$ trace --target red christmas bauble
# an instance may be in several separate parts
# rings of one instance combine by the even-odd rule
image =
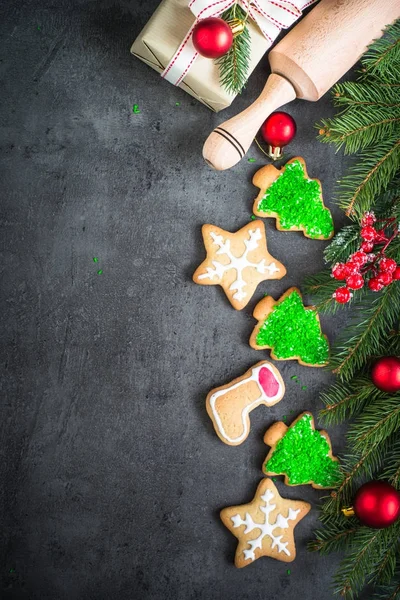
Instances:
[[[400,358],[395,356],[386,356],[388,357],[383,357],[377,360],[373,366],[371,372],[371,378],[374,385],[381,390],[388,393],[395,393],[400,391]]]
[[[359,488],[354,499],[353,506],[355,514],[363,525],[373,528],[386,528],[395,522],[400,516],[400,495],[398,491],[388,483],[383,481],[370,481]]]
[[[204,57],[214,59],[219,58],[229,51],[233,42],[233,36],[231,28],[223,19],[215,17],[210,17],[199,21],[193,30],[192,35],[193,44],[198,53]]]
[[[278,158],[281,156],[281,152],[275,152],[276,156],[274,154],[275,149],[280,149],[288,144],[296,136],[296,124],[294,119],[288,114],[282,111],[278,111],[271,114],[264,123],[261,128],[261,133],[264,140],[270,147],[269,155],[274,158]]]

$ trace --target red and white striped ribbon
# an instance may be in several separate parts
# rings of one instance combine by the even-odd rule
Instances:
[[[160,75],[175,85],[179,85],[190,69],[197,58],[198,54],[193,45],[192,38],[192,32],[199,20],[209,17],[218,16],[237,2],[257,24],[268,42],[270,47],[282,29],[290,27],[301,15],[304,9],[317,0],[249,0],[224,0],[190,0],[189,7],[197,19],[189,30],[169,63]]]

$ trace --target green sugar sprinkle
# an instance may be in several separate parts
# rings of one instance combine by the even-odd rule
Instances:
[[[93,262],[96,263],[98,262],[98,257],[93,257]]]
[[[329,457],[330,447],[326,439],[319,431],[313,430],[311,415],[306,414],[289,428],[283,437],[279,440],[271,457],[265,464],[265,471],[277,474],[286,474],[291,485],[307,484],[311,481],[323,487],[334,486],[339,483],[342,477],[338,462]]]
[[[139,114],[141,112],[139,108],[138,104],[134,104],[132,108],[133,113],[135,114]]]
[[[316,311],[312,309],[306,309],[303,304],[302,299],[297,291],[293,291],[290,295],[276,305],[261,326],[256,338],[257,346],[272,348],[277,359],[287,359],[297,357],[303,362],[309,365],[323,365],[327,363],[329,352],[328,342],[322,334]]]
[[[103,269],[102,271],[101,269],[97,271],[98,276],[99,275],[103,274]]]
[[[180,102],[176,102],[175,104],[176,106],[180,106]]]
[[[272,477],[272,481],[275,482],[277,481],[277,478],[276,477]]]
[[[248,158],[248,162],[251,163],[257,162],[256,161],[256,159],[254,158]]]
[[[307,386],[301,386],[302,391],[303,390],[307,390]]]
[[[291,377],[292,380],[297,380],[298,378],[298,376],[294,375],[292,376]]]
[[[271,185],[258,205],[258,210],[266,214],[276,213],[279,217],[279,222],[282,229],[287,230],[293,227],[304,228],[306,234],[311,238],[319,238],[321,235],[324,240],[330,238],[333,232],[333,223],[331,213],[323,204],[321,197],[321,187],[318,181],[306,178],[302,163],[297,160],[292,163],[288,164],[285,169]]]
[[[290,575],[291,574],[291,570],[289,569],[287,569],[287,574]]]
[[[250,220],[255,220],[257,218],[253,213],[250,217]]]

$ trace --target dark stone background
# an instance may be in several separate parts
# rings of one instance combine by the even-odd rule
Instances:
[[[214,114],[129,54],[130,45],[155,8],[158,1],[27,0],[2,4],[0,23],[1,65],[1,350],[2,377],[1,460],[1,598],[7,600],[234,599],[332,599],[331,578],[341,557],[322,557],[308,553],[305,546],[316,524],[318,500],[322,494],[306,486],[291,488],[277,484],[282,495],[311,501],[314,509],[296,528],[298,558],[290,565],[265,558],[240,571],[233,566],[236,539],[222,526],[217,514],[222,507],[250,501],[261,476],[260,466],[267,450],[261,439],[266,427],[286,413],[320,409],[319,393],[329,381],[328,373],[289,362],[278,364],[288,388],[284,400],[269,410],[261,407],[252,413],[252,432],[244,445],[230,448],[217,439],[203,405],[207,391],[236,377],[267,355],[250,349],[248,339],[254,325],[252,309],[266,291],[276,297],[322,267],[322,242],[309,240],[297,233],[277,233],[272,220],[266,222],[269,250],[288,267],[285,280],[261,284],[248,307],[240,313],[232,309],[220,288],[193,285],[191,275],[204,256],[200,228],[207,221],[232,231],[248,223],[256,190],[251,183],[252,174],[266,161],[254,147],[249,155],[258,158],[252,165],[245,160],[228,172],[212,172],[203,161],[200,148],[213,127],[248,105],[259,92],[269,71],[266,59],[253,74],[246,91],[223,114]],[[305,157],[310,174],[323,180],[325,202],[332,208],[337,227],[343,223],[341,214],[331,201],[335,181],[343,174],[347,162],[339,152],[316,141],[315,122],[333,113],[329,94],[317,103],[295,101],[288,109],[298,123],[298,134],[287,153]],[[340,322],[322,316],[323,329],[331,339]],[[330,430],[336,452],[343,449],[342,431]],[[133,116],[132,103],[138,103],[142,113]],[[290,379],[296,373],[307,391]]]

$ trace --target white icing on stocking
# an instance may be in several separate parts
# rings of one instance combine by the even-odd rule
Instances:
[[[248,423],[246,417],[255,405],[260,403],[262,401],[268,406],[274,404],[277,398],[282,395],[282,385],[272,369],[270,368],[268,364],[263,364],[253,368],[249,377],[234,384],[230,388],[225,388],[214,393],[210,398],[210,405],[215,422],[222,437],[224,437],[229,443],[239,443],[247,437],[249,432]],[[239,436],[235,438],[231,438],[226,432],[219,414],[216,408],[216,401],[222,396],[231,391],[241,386],[246,385],[252,381],[256,382],[260,391],[260,396],[251,403],[244,407],[241,413],[241,419],[243,427],[243,433]],[[259,374],[262,369],[268,369],[274,377],[278,385],[277,393],[273,396],[267,396],[263,388],[260,384],[259,378]]]
[[[215,253],[218,255],[225,255],[229,258],[230,262],[225,265],[213,259],[212,263],[215,268],[207,267],[207,272],[197,277],[199,280],[207,278],[212,279],[215,277],[222,280],[224,273],[234,268],[237,273],[237,279],[230,285],[229,290],[234,291],[233,298],[239,301],[243,300],[247,295],[244,289],[248,283],[243,279],[243,270],[247,267],[252,267],[256,269],[258,273],[264,274],[268,271],[272,275],[280,270],[273,261],[268,265],[265,264],[265,258],[257,263],[250,262],[247,257],[249,252],[259,247],[258,241],[263,238],[260,229],[254,230],[249,230],[249,239],[244,240],[245,249],[241,256],[237,257],[231,251],[229,238],[226,241],[222,235],[218,235],[214,232],[209,233],[215,245],[219,246],[219,250]]]
[[[269,523],[269,515],[277,506],[270,503],[274,496],[273,490],[267,489],[260,499],[265,502],[265,506],[259,506],[260,511],[265,515],[264,523],[260,523],[254,522],[252,517],[246,512],[244,521],[239,514],[231,517],[234,529],[245,524],[244,534],[249,533],[256,529],[260,530],[260,535],[256,538],[247,542],[250,548],[243,551],[245,560],[251,559],[253,562],[255,559],[255,550],[263,548],[262,547],[264,537],[268,536],[272,541],[272,549],[277,547],[279,553],[284,552],[287,556],[291,556],[287,547],[289,542],[282,542],[284,535],[274,536],[274,530],[278,528],[283,529],[288,529],[290,520],[295,520],[301,509],[296,510],[289,508],[287,518],[279,513],[274,523]]]

